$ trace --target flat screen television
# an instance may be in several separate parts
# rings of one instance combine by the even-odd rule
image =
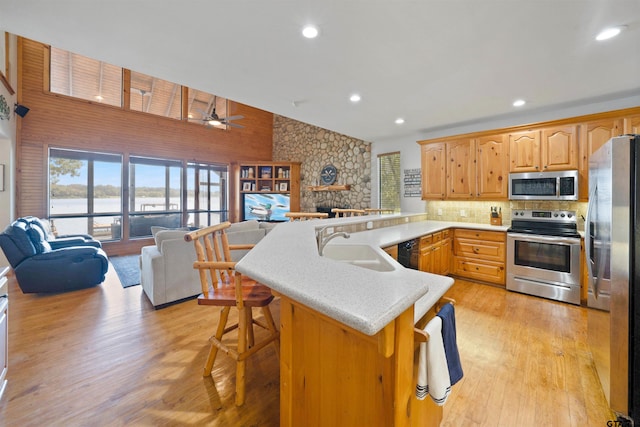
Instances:
[[[242,207],[243,213],[243,220],[251,220],[268,221],[275,222],[288,221],[288,218],[283,215],[290,210],[290,195],[279,193],[243,193]]]

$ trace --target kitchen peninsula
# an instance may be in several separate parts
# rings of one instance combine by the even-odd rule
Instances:
[[[370,425],[388,426],[439,425],[442,410],[428,399],[419,402],[414,396],[414,324],[423,324],[435,315],[435,306],[453,283],[453,279],[404,268],[381,249],[415,237],[439,231],[460,224],[437,221],[424,221],[424,215],[383,215],[284,223],[276,227],[247,255],[237,265],[237,270],[269,285],[281,298],[281,396],[281,426],[308,425]],[[369,247],[387,263],[388,268],[375,270],[350,264],[319,255],[316,234],[322,227],[327,235],[334,231],[364,230],[350,233],[350,238],[337,237],[329,241],[325,249],[336,246]],[[365,229],[367,222],[371,222],[370,230]]]

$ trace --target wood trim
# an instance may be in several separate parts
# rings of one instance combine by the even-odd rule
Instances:
[[[3,84],[9,93],[10,95],[14,95],[15,93],[9,82],[2,72],[0,72],[0,80]]]
[[[378,158],[390,155],[401,154],[401,152],[399,151],[395,151],[393,152],[389,152],[381,153],[377,155]]]
[[[515,126],[468,133],[417,141],[418,144],[422,145],[437,142],[446,142],[463,138],[475,138],[504,133],[512,133],[529,131],[541,129],[545,127],[552,127],[568,125],[576,125],[580,123],[611,118],[621,118],[627,115],[640,114],[640,106],[630,108],[611,111],[555,120],[546,121],[520,125]]]
[[[9,80],[10,52],[9,33],[4,31],[2,33],[4,38],[3,42],[5,46],[5,62],[2,66],[0,70],[0,80],[7,90],[11,96],[15,94],[14,90],[11,86]]]

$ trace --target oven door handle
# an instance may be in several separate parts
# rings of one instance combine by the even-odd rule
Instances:
[[[514,238],[519,240],[523,240],[531,242],[535,242],[555,244],[565,245],[567,246],[580,245],[580,239],[578,238],[567,237],[535,235],[522,233],[517,233],[509,232],[508,237]]]

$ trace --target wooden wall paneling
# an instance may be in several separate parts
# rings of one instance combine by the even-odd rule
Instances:
[[[28,215],[46,216],[47,152],[49,146],[73,149],[98,151],[112,153],[121,153],[125,156],[135,155],[230,165],[233,161],[242,160],[268,161],[272,160],[273,114],[235,102],[229,102],[231,114],[241,114],[246,117],[237,123],[244,125],[243,129],[231,128],[227,130],[208,128],[199,124],[128,110],[130,90],[126,77],[131,71],[124,69],[123,102],[122,108],[74,98],[49,92],[49,48],[45,45],[28,39],[18,38],[20,66],[18,76],[20,102],[30,108],[29,115],[19,121],[18,125],[20,129],[17,140],[16,159],[17,216]],[[127,248],[136,249],[149,239],[141,239],[130,242],[106,243],[105,248],[126,252]]]

